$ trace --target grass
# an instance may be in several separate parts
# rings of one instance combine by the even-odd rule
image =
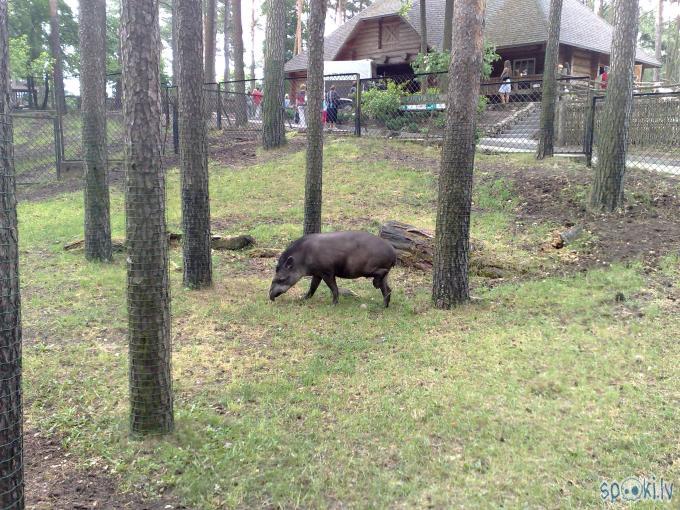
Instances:
[[[181,272],[171,271],[173,322],[173,378],[176,401],[176,432],[165,439],[133,440],[127,434],[127,363],[124,259],[120,254],[112,265],[87,263],[81,254],[61,251],[62,243],[82,236],[81,193],[20,205],[22,273],[25,335],[24,374],[28,426],[58,434],[87,469],[106,466],[121,477],[122,488],[155,494],[170,489],[186,504],[202,509],[271,507],[444,508],[581,508],[598,506],[600,481],[645,475],[679,479],[680,381],[677,345],[680,319],[640,264],[616,265],[571,276],[547,277],[538,269],[555,262],[524,247],[549,231],[543,224],[512,234],[513,184],[504,178],[476,188],[472,234],[492,256],[517,272],[507,283],[491,287],[475,277],[473,303],[446,313],[429,306],[429,275],[399,268],[394,271],[392,307],[382,310],[378,292],[366,281],[342,283],[359,295],[332,307],[325,287],[311,301],[301,302],[302,284],[271,305],[266,295],[274,263],[222,252],[214,253],[215,287],[198,293],[181,288]],[[385,142],[339,140],[326,145],[324,227],[373,229],[390,218],[433,228],[436,180],[430,168],[412,169],[371,157]],[[305,154],[282,154],[270,162],[242,169],[211,167],[212,215],[222,234],[250,232],[262,246],[281,247],[300,234]],[[168,174],[168,219],[171,229],[180,228],[178,175],[175,169]],[[112,216],[114,237],[124,236],[123,197],[113,193]],[[678,258],[668,256],[658,271],[676,287],[680,284]],[[171,251],[171,268],[181,265],[181,252]],[[503,164],[529,164],[520,158],[502,156]],[[621,304],[613,299],[619,291],[627,297]]]

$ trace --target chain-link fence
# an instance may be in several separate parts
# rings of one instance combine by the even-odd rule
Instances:
[[[19,287],[16,201],[12,151],[12,118],[0,113],[0,509],[18,509],[24,507],[23,448],[21,374],[21,335]]]
[[[626,148],[626,167],[661,172],[680,176],[680,92],[669,93],[644,93],[634,94]],[[603,113],[605,96],[596,96],[591,100],[592,114],[589,118],[590,125],[588,129],[589,139],[586,144],[586,155],[590,164],[597,161],[598,143],[608,127],[603,123]]]

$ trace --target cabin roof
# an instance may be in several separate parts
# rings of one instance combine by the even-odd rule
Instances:
[[[487,0],[485,38],[499,49],[503,48],[546,43],[548,36],[548,20],[550,0]],[[610,54],[614,27],[577,0],[564,0],[560,38],[560,43],[587,50]],[[381,17],[398,15],[402,5],[401,0],[376,0],[373,4],[356,15],[325,38],[324,51],[324,60],[334,60],[345,44],[350,38],[356,27],[362,21]],[[433,48],[441,48],[443,39],[445,0],[425,0],[427,12],[428,45]],[[420,24],[419,3],[415,0],[404,19],[418,34]],[[289,72],[304,70],[307,66],[307,52],[305,51],[287,62],[284,69]],[[653,56],[638,47],[636,61],[651,66],[657,67],[661,65]]]

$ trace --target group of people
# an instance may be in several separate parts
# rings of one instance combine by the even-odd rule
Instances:
[[[264,94],[263,93],[259,86],[255,86],[253,89],[247,92],[247,98],[248,114],[249,118],[254,119],[259,119],[261,115],[261,106]]]
[[[505,104],[510,102],[510,96],[512,89],[513,77],[516,75],[512,68],[512,64],[510,60],[506,60],[500,78],[501,84],[499,91],[501,103]],[[566,61],[564,64],[560,63],[557,67],[556,72],[558,78],[568,78],[571,74],[570,64]],[[528,70],[525,66],[518,74],[518,78],[521,80],[528,76]],[[518,89],[529,88],[529,82],[524,82],[520,81],[516,84]],[[603,78],[604,86],[601,88],[606,88],[607,73],[603,70]]]
[[[335,85],[331,86],[324,96],[322,112],[322,122],[332,130],[336,127],[338,120],[338,110],[340,98]],[[302,84],[295,95],[295,99],[292,103],[288,94],[286,94],[284,100],[284,108],[288,109],[294,109],[295,121],[300,129],[304,129],[307,127],[306,120],[307,96],[306,85]]]

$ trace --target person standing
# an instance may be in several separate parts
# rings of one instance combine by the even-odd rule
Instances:
[[[305,116],[306,102],[306,85],[302,84],[296,96],[296,105],[298,113],[299,121],[299,127],[302,129],[306,128],[306,120]]]
[[[254,115],[255,119],[259,119],[261,114],[261,105],[263,97],[263,93],[257,85],[252,92],[252,96]]]
[[[329,92],[328,91],[326,100],[327,108],[327,120],[330,130],[336,129],[339,100],[339,94],[337,93],[335,85],[331,85]]]
[[[511,64],[510,60],[506,60],[504,64],[504,68],[502,72],[501,77],[502,84],[499,90],[501,97],[501,103],[505,104],[509,103],[510,97],[511,87],[512,71]]]

